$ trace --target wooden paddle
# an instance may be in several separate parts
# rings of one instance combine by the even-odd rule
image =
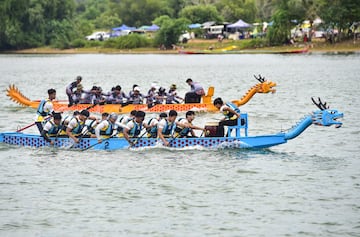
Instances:
[[[174,138],[173,136],[168,145],[169,146],[171,146],[171,144],[174,140],[180,136],[182,132],[187,128],[185,126]]]
[[[73,148],[77,143],[78,145],[84,136],[88,131],[88,127],[87,126],[85,130],[84,128],[84,132],[83,130],[78,138],[78,142],[76,143],[74,142],[69,148],[69,149]]]
[[[147,133],[147,130],[145,130],[143,134],[141,136],[137,137],[135,141],[131,143],[130,147],[133,147],[139,140],[141,138]]]
[[[17,130],[16,132],[20,132],[35,125],[37,123],[35,122],[32,123],[24,127]],[[51,118],[51,117],[52,116],[48,116],[43,119],[47,121]]]
[[[98,103],[94,103],[96,104],[93,104],[90,106],[84,109],[84,110],[88,110],[93,108],[98,105],[100,104]],[[74,105],[75,105],[75,104],[74,103]],[[73,105],[72,104],[72,106],[73,106]],[[70,105],[70,107],[71,107],[71,106]]]
[[[29,128],[35,125],[37,123],[35,122],[32,123],[24,127],[17,130],[16,132],[20,132],[27,129],[28,128]],[[97,103],[96,103],[92,105],[84,109],[84,110],[88,110],[96,106],[97,105],[99,104]],[[48,116],[44,118],[44,120],[48,120],[53,116]]]

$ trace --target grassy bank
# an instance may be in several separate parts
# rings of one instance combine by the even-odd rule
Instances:
[[[249,40],[240,40],[236,41],[230,40],[224,40],[221,42],[214,40],[193,39],[188,42],[189,43],[176,45],[173,49],[161,50],[157,48],[149,48],[123,49],[105,48],[100,45],[96,47],[77,48],[61,50],[48,47],[11,51],[4,52],[6,53],[35,54],[88,54],[98,53],[129,54],[178,54],[179,50],[190,51],[199,51],[212,49],[214,51],[226,48],[232,48],[232,53],[279,53],[308,47],[310,52],[328,52],[332,53],[339,52],[360,52],[360,39],[344,41],[340,43],[331,44],[325,41],[325,39],[315,39],[310,43],[304,43],[298,42],[292,45],[288,45],[271,47],[267,47],[263,46],[261,41],[256,42]]]

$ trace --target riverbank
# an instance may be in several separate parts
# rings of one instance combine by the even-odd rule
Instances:
[[[244,53],[248,54],[265,53],[283,53],[296,52],[302,49],[307,49],[302,52],[325,53],[360,53],[360,39],[344,41],[339,43],[332,44],[328,43],[323,39],[316,39],[309,43],[296,43],[292,45],[277,46],[271,47],[250,47],[246,46],[248,41],[238,41],[226,40],[219,42],[216,40],[210,40],[194,39],[185,44],[177,45],[170,49],[165,50],[156,48],[119,49],[99,47],[63,49],[59,49],[47,47],[35,48],[2,52],[3,53],[26,54],[94,54],[98,53],[111,54],[177,54],[180,52],[204,52],[218,54],[227,53],[240,54]]]

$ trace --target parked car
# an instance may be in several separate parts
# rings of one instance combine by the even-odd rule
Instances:
[[[190,41],[191,37],[191,34],[188,32],[184,32],[184,33],[180,35],[178,41],[179,39],[179,42],[183,43],[187,43],[189,39]]]
[[[100,41],[108,39],[110,36],[110,34],[106,32],[94,32],[94,33],[85,37],[85,39],[91,41],[96,40],[100,40]]]

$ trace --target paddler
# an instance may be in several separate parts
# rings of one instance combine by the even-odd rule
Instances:
[[[37,117],[36,122],[35,122],[38,128],[40,133],[42,132],[43,128],[42,122],[44,121],[46,117],[52,116],[53,112],[54,112],[53,108],[53,104],[52,102],[56,97],[56,90],[51,88],[51,89],[48,90],[48,99],[41,100],[37,109]]]
[[[58,136],[60,133],[62,129],[62,126],[61,121],[62,117],[60,113],[54,113],[53,117],[51,120],[47,121],[41,133],[41,136],[48,142],[52,145],[54,145],[54,141],[49,138],[51,137]]]
[[[203,130],[205,133],[207,129],[196,126],[195,127],[192,123],[195,118],[195,112],[193,111],[187,111],[186,114],[186,118],[179,118],[178,121],[177,125],[175,129],[174,136],[175,138],[192,137],[196,137],[194,130]],[[189,134],[190,132],[190,136]]]
[[[123,131],[124,138],[128,141],[131,146],[135,143],[131,141],[130,138],[135,138],[140,136],[141,137],[145,134],[140,135],[140,134],[144,127],[145,128],[149,128],[149,127],[145,121],[144,121],[146,113],[142,111],[137,111],[133,120],[129,121]]]
[[[118,133],[117,132],[116,126],[117,127],[116,123],[118,116],[116,113],[111,113],[108,117],[107,119],[101,121],[95,128],[95,135],[92,135],[92,137],[96,137],[98,139],[98,143],[101,143],[103,137],[108,138],[113,136]]]
[[[128,122],[129,122],[134,119],[137,111],[136,110],[132,110],[129,115],[125,115],[119,118],[118,122],[117,120],[118,126],[118,128],[117,129],[119,133],[119,137],[123,137],[123,128],[125,128]]]
[[[69,137],[69,138],[73,139],[74,142],[77,143],[79,142],[79,138],[76,137],[79,136],[79,135],[87,133],[88,130],[86,125],[85,123],[87,119],[88,119],[90,115],[89,111],[85,110],[81,110],[80,114],[75,115],[69,122],[66,129],[66,133]]]
[[[220,120],[219,125],[217,129],[217,136],[219,136],[223,137],[224,135],[224,126],[236,126],[238,122],[238,118],[240,118],[240,109],[234,104],[230,102],[224,103],[222,99],[220,97],[215,99],[213,103],[216,108],[220,110],[220,111],[225,117]]]
[[[158,117],[154,118],[156,117],[150,119],[147,124],[151,127],[148,130],[148,137],[155,138],[157,137],[158,128],[157,124],[158,126],[159,121],[167,117],[167,114],[163,112],[164,113],[160,113]]]
[[[69,107],[73,105],[74,103],[73,96],[75,87],[76,89],[77,87],[81,82],[82,81],[82,77],[81,76],[77,76],[75,81],[74,81],[67,86],[66,89],[66,93],[68,97],[69,103],[68,105]]]
[[[170,110],[169,113],[168,118],[164,118],[161,120],[160,121],[157,126],[158,128],[158,136],[162,141],[164,145],[165,146],[169,146],[170,142],[165,139],[171,137],[176,125],[177,112],[174,110]]]

